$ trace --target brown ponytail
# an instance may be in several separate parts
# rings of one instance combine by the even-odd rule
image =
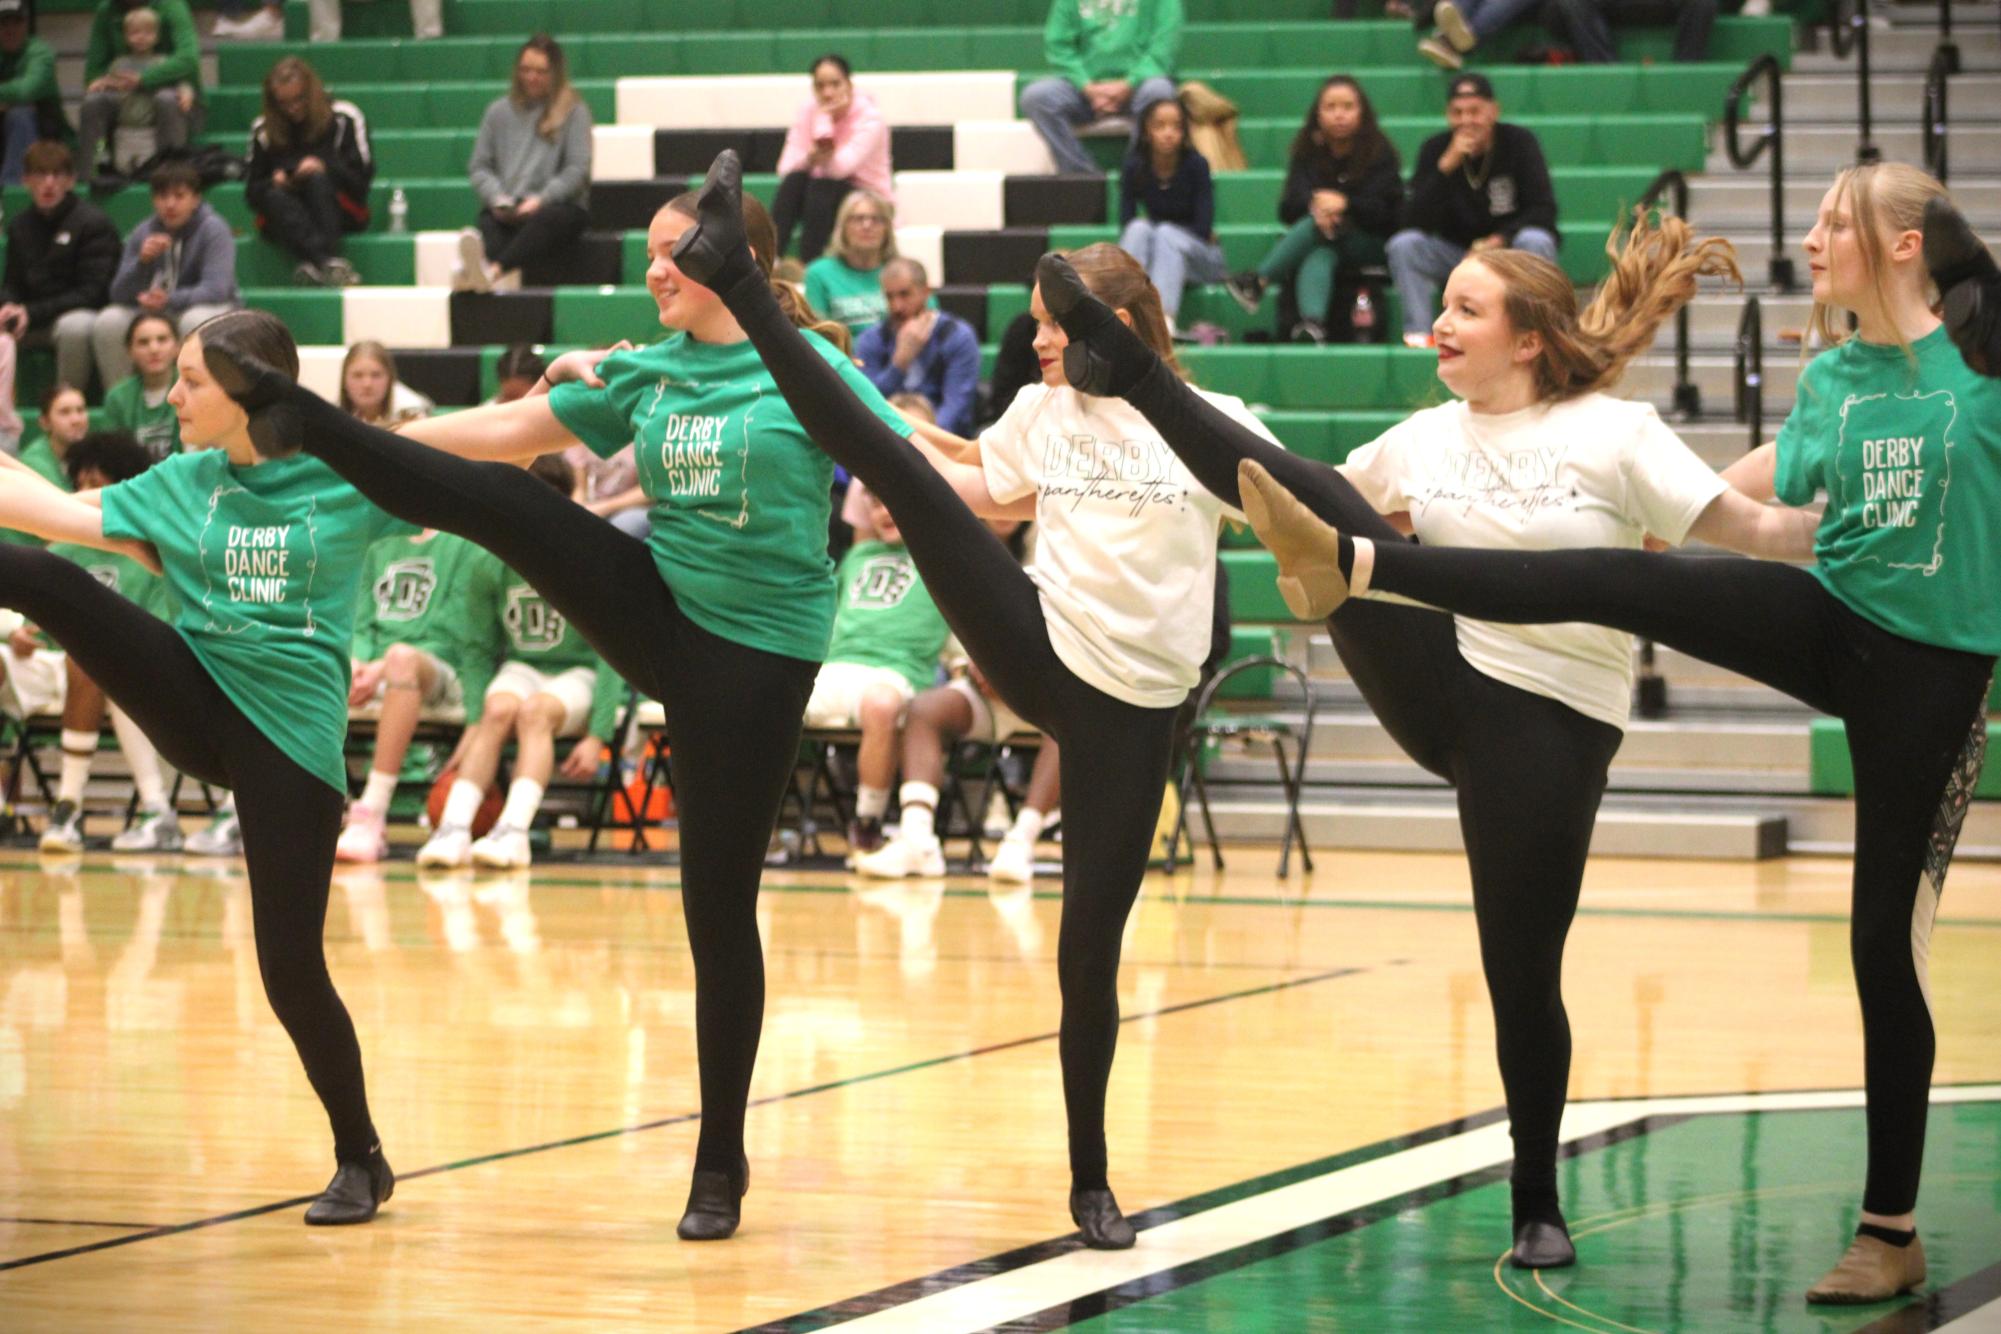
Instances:
[[[1140,262],[1115,244],[1101,242],[1063,254],[1093,296],[1114,310],[1124,309],[1131,317],[1133,329],[1143,341],[1180,379],[1190,378],[1177,358],[1158,291]]]
[[[1655,221],[1637,210],[1632,224],[1614,229],[1605,246],[1613,268],[1581,314],[1570,278],[1553,262],[1517,249],[1485,251],[1471,256],[1501,279],[1506,289],[1505,311],[1515,332],[1539,334],[1544,348],[1533,367],[1540,401],[1562,401],[1614,387],[1632,361],[1651,347],[1659,327],[1696,295],[1698,276],[1726,276],[1742,284],[1733,246],[1721,238],[1698,238],[1685,220],[1667,215]]]
[[[774,259],[777,249],[776,229],[766,208],[758,198],[747,192],[742,195],[742,219],[744,230],[753,258],[785,315],[794,326],[820,335],[844,353],[850,352],[851,334],[846,325],[822,317],[814,311],[797,285],[774,275]],[[664,207],[691,220],[697,217],[695,192],[686,192],[671,199]]]

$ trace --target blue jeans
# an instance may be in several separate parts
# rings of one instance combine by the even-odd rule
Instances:
[[[0,185],[13,186],[22,184],[24,177],[24,160],[27,150],[39,137],[38,109],[32,104],[20,104],[8,108],[4,117],[4,160],[0,160]]]
[[[1387,262],[1404,308],[1404,329],[1407,334],[1428,334],[1435,314],[1438,291],[1451,272],[1467,254],[1467,248],[1433,234],[1407,228],[1392,235],[1387,245]],[[1543,228],[1523,227],[1510,242],[1510,247],[1535,254],[1555,262],[1558,257],[1558,239]]]
[[[1477,39],[1485,41],[1542,4],[1542,0],[1457,0],[1459,10]]]
[[[1118,246],[1139,261],[1160,293],[1163,308],[1170,321],[1176,318],[1187,281],[1216,282],[1228,275],[1225,257],[1219,246],[1174,223],[1157,223],[1137,215],[1122,231]]]
[[[1082,147],[1073,128],[1098,118],[1083,90],[1062,77],[1050,77],[1031,83],[1021,94],[1020,109],[1047,144],[1061,173],[1104,174],[1094,158]],[[1157,102],[1174,98],[1177,89],[1171,80],[1158,76],[1144,80],[1132,93],[1126,113],[1135,120],[1135,137],[1147,109]]]

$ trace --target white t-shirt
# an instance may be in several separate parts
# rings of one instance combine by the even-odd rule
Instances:
[[[1125,401],[1037,384],[1023,388],[1003,416],[979,437],[986,482],[993,499],[1003,504],[1035,493],[1039,541],[1029,574],[1037,585],[1050,641],[1059,659],[1082,680],[1107,694],[1142,708],[1177,706],[1197,682],[1210,646],[1219,523],[1242,515],[1200,485],[1142,415]],[[1238,398],[1204,393],[1210,403],[1270,440],[1270,434]]]
[[[1474,414],[1461,400],[1420,412],[1351,454],[1340,470],[1379,512],[1409,511],[1416,534],[1426,545],[1526,550],[1592,547],[1639,548],[1648,532],[1672,544],[1682,543],[1695,519],[1728,485],[1660,420],[1653,406],[1596,394],[1501,415]],[[1631,640],[1624,632],[1587,624],[1509,625],[1458,617],[1457,646],[1469,665],[1497,680],[1560,701],[1585,715],[1624,728],[1633,685]]]

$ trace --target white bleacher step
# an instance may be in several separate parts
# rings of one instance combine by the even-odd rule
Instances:
[[[1784,815],[1762,810],[1677,811],[1649,809],[1608,801],[1600,810],[1591,846],[1592,856],[1608,856],[1758,860],[1784,855],[1787,837]],[[1332,800],[1317,794],[1300,807],[1309,846],[1316,850],[1455,852],[1463,850],[1457,810],[1450,792],[1427,798],[1373,799],[1364,794]],[[1276,842],[1284,832],[1286,807],[1277,799],[1213,800],[1217,831],[1225,841]],[[1189,818],[1199,837],[1204,833],[1199,805],[1191,802]]]
[[[1789,117],[1785,130],[1785,164],[1788,177],[1819,173],[1831,178],[1835,171],[1854,164],[1859,133],[1852,109],[1845,124],[1798,124]],[[1981,109],[1982,120],[1970,120],[1976,107],[1956,104],[1947,138],[1951,158],[1971,165],[2001,163],[2001,124],[1990,119],[1992,108]],[[1922,135],[1915,121],[1887,121],[1878,116],[1872,126],[1873,140],[1884,159],[1915,163],[1923,161]],[[1706,170],[1719,174],[1736,171],[1720,141],[1707,159]],[[1739,142],[1751,143],[1762,126],[1750,126]],[[1753,170],[1765,169],[1762,160]]]
[[[1783,85],[1784,110],[1789,123],[1853,121],[1859,114],[1859,82],[1851,67],[1839,73],[1790,74]],[[1924,74],[1877,74],[1872,67],[1871,90],[1872,117],[1878,124],[1917,124],[1921,113],[1925,81]],[[1952,77],[1948,84],[1948,107],[1955,113],[1985,117],[2001,98],[2001,74],[1967,73]],[[1756,88],[1753,115],[1764,116],[1765,94],[1762,81]]]
[[[614,86],[617,125],[678,129],[780,128],[791,125],[801,99],[802,77],[792,72],[778,74],[621,77]],[[934,125],[953,120],[1008,120],[1015,115],[1015,73],[1008,70],[903,72],[871,71],[856,80],[857,88],[874,99],[890,125]]]
[[[1715,169],[1690,179],[1689,216],[1700,230],[1714,234],[1769,232],[1771,199],[1767,164],[1762,158],[1751,170]],[[2001,168],[2001,158],[1984,163],[1968,160],[1960,163],[1950,183],[1953,195],[1977,227],[1989,233],[2001,233],[2001,178],[1993,174]],[[1792,169],[1790,161],[1783,198],[1789,230],[1803,233],[1804,225],[1810,222],[1831,180],[1831,175],[1802,177]]]
[[[1923,75],[1942,36],[1936,25],[1872,28],[1870,35],[1870,58],[1872,73],[1914,72]],[[1990,72],[2001,69],[2001,37],[1990,20],[1986,27],[1955,28],[1954,39],[1961,49],[1963,68],[1970,72]],[[1792,72],[1807,74],[1846,73],[1854,79],[1859,53],[1851,50],[1845,57],[1835,57],[1828,48],[1823,30],[1820,51],[1798,51],[1792,62]]]
[[[1679,372],[1670,343],[1665,343],[1631,363],[1619,385],[1621,396],[1649,401],[1661,406],[1670,405]],[[1702,394],[1704,401],[1721,409],[1733,403],[1737,377],[1734,356],[1718,351],[1691,353],[1688,376]],[[1774,430],[1794,399],[1800,368],[1796,355],[1767,353],[1762,367],[1766,416]]]

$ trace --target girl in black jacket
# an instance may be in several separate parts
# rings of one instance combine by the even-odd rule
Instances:
[[[245,195],[264,237],[299,257],[299,280],[318,286],[344,286],[360,282],[360,275],[340,253],[344,233],[363,229],[369,221],[368,196],[375,169],[363,114],[352,102],[330,100],[316,71],[303,59],[288,56],[274,64],[263,85],[263,113],[252,125]]]
[[[1229,278],[1230,292],[1248,312],[1255,313],[1268,284],[1289,287],[1300,317],[1293,335],[1323,342],[1338,269],[1384,263],[1386,240],[1396,228],[1403,193],[1398,154],[1381,130],[1371,102],[1355,78],[1336,74],[1320,87],[1291,146],[1288,173],[1277,211],[1288,230],[1254,271]]]

